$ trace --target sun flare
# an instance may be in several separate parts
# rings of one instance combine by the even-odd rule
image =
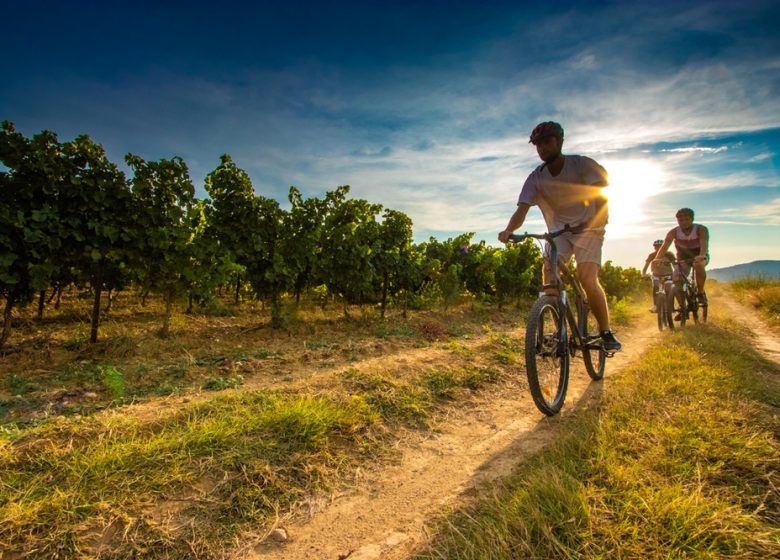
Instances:
[[[660,167],[654,163],[644,160],[605,160],[602,162],[609,174],[609,187],[604,189],[604,194],[608,197],[609,205],[609,228],[613,235],[622,237],[637,230],[637,225],[643,221],[648,201],[664,189],[664,175]]]

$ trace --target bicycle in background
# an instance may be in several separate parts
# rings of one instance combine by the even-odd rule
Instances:
[[[678,261],[677,269],[681,290],[680,306],[678,310],[680,317],[680,323],[682,327],[687,323],[689,316],[693,320],[694,324],[698,324],[701,319],[701,323],[706,323],[708,312],[708,302],[705,291],[701,300],[697,297],[696,271],[692,260]],[[683,274],[679,266],[680,262],[690,264],[688,274]]]
[[[526,371],[531,395],[538,409],[549,416],[557,414],[564,403],[568,385],[571,358],[575,357],[577,350],[581,351],[587,372],[593,380],[601,380],[604,375],[607,357],[611,357],[615,352],[607,352],[602,345],[597,324],[590,311],[584,290],[576,275],[563,262],[559,262],[555,238],[567,232],[578,233],[584,228],[567,228],[552,233],[511,235],[508,241],[517,242],[530,238],[547,241],[550,248],[551,285],[543,285],[543,289],[556,288],[557,295],[548,294],[543,291],[533,305],[528,317],[525,339],[525,353]]]
[[[665,328],[674,329],[674,320],[673,316],[675,309],[675,288],[673,280],[673,265],[668,261],[664,259],[656,259],[651,262],[651,272],[655,289],[653,302],[657,313],[657,322],[659,331],[663,331]]]

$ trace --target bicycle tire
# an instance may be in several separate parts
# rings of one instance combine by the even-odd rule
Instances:
[[[665,309],[666,315],[665,319],[668,327],[670,330],[674,330],[674,319],[673,314],[675,298],[673,290],[669,290],[671,291],[665,295],[666,301]]]
[[[689,301],[688,306],[690,312],[693,320],[694,324],[699,324],[699,309],[697,297],[695,291],[691,290],[688,294]]]
[[[585,320],[581,323],[585,325],[583,335],[584,346],[582,350],[585,369],[592,380],[597,381],[601,380],[604,376],[607,356],[600,339],[599,330],[597,322],[590,310],[586,308],[584,311],[585,315]]]
[[[702,323],[706,323],[707,322],[708,310],[708,300],[706,297],[706,291],[705,294],[705,303],[701,305],[700,304],[701,312],[701,317]]]
[[[535,404],[540,411],[549,416],[557,414],[564,403],[568,382],[570,358],[565,318],[559,309],[557,297],[544,294],[537,299],[529,313],[525,341],[525,352],[526,370],[530,392]]]
[[[657,319],[657,324],[659,331],[663,331],[665,327],[666,323],[666,301],[665,294],[658,292],[654,293],[654,304],[656,309]]]

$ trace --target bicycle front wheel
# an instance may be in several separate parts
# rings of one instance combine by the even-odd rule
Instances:
[[[559,310],[556,296],[543,295],[534,304],[529,314],[525,343],[526,370],[530,391],[535,404],[540,411],[549,416],[557,414],[563,405],[567,389],[570,359],[565,319]]]
[[[692,289],[688,293],[688,309],[691,314],[694,324],[699,324],[699,307],[696,293]]]

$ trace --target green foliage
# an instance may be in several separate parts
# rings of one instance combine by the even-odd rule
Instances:
[[[192,244],[204,210],[195,203],[194,188],[189,176],[186,164],[178,157],[168,160],[163,159],[157,162],[147,162],[138,156],[128,154],[125,160],[134,171],[132,190],[137,212],[136,223],[144,234],[137,245],[139,265],[136,269],[139,283],[146,289],[158,290],[163,296],[167,306],[161,333],[162,337],[168,335],[171,306],[174,297],[192,289],[195,279],[201,271],[197,266],[198,249]]]
[[[632,309],[628,298],[618,300],[616,297],[609,297],[609,305],[611,322],[617,325],[626,325],[630,324],[632,316]]]
[[[111,397],[116,400],[120,400],[124,398],[125,394],[125,382],[124,375],[114,367],[109,365],[110,366],[102,366],[99,368],[102,378],[102,382]]]
[[[207,380],[202,386],[203,389],[209,391],[221,391],[227,389],[237,388],[242,386],[244,384],[244,380],[242,376],[238,375],[233,377],[220,377]]]
[[[534,297],[542,283],[542,270],[543,258],[537,244],[530,239],[523,242],[507,246],[497,257],[498,261],[495,274],[496,280],[496,294],[499,307],[508,302],[522,298]]]
[[[322,235],[320,241],[320,256],[317,263],[317,275],[324,280],[330,292],[341,296],[346,303],[364,303],[378,300],[377,296],[380,279],[375,266],[375,253],[378,248],[378,242],[380,228],[376,218],[383,206],[377,204],[372,204],[365,200],[341,198],[348,192],[349,187],[344,187],[339,196],[334,198],[324,221]]]
[[[643,279],[640,271],[634,267],[624,268],[619,266],[613,265],[612,261],[608,261],[600,268],[599,279],[607,295],[620,300],[641,292],[643,288],[646,288],[646,283]]]

